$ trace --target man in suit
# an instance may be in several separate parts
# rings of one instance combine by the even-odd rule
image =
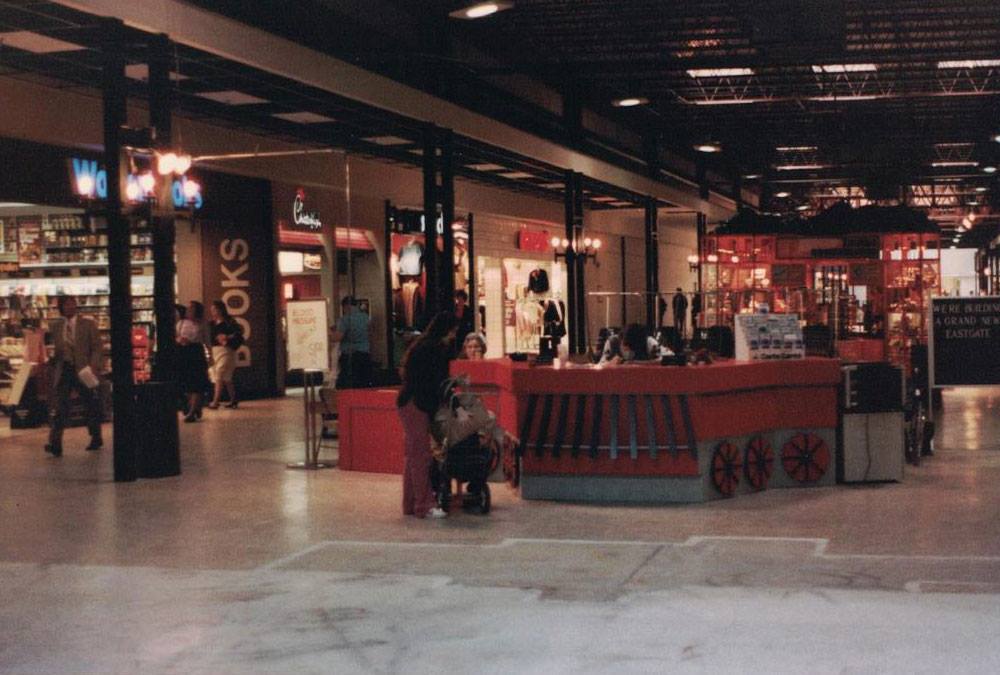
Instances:
[[[77,304],[75,298],[68,296],[60,296],[58,305],[61,318],[51,321],[49,329],[54,345],[53,370],[52,417],[49,441],[44,450],[58,458],[62,453],[62,435],[69,413],[71,393],[75,390],[87,409],[87,424],[91,439],[86,450],[99,450],[103,445],[101,429],[103,414],[100,396],[98,387],[90,388],[81,380],[80,372],[89,367],[94,377],[99,377],[103,360],[102,343],[97,325],[93,320],[77,315]]]

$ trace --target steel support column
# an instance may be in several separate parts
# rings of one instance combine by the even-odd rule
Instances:
[[[645,290],[646,324],[648,329],[652,332],[657,328],[658,321],[657,310],[659,289],[658,204],[655,198],[649,197],[645,202]]]
[[[442,243],[442,259],[439,268],[439,289],[440,295],[439,308],[449,310],[454,309],[454,265],[455,255],[453,223],[455,219],[455,201],[453,155],[453,133],[446,130],[439,134],[440,157],[439,162],[439,192],[438,196],[443,224]]]
[[[567,271],[567,322],[570,353],[583,353],[587,349],[586,332],[586,304],[584,270],[585,256],[577,254],[577,249],[583,246],[583,202],[582,175],[568,170],[565,174],[565,236],[570,243],[566,250],[565,259]]]
[[[705,255],[703,253],[703,249],[707,226],[707,219],[704,213],[699,212],[697,215],[696,232],[696,247],[699,257],[699,262],[697,270],[696,291],[700,293],[703,287],[703,268]]]
[[[107,186],[106,213],[108,236],[109,307],[113,397],[113,452],[115,481],[133,481],[137,479],[137,461],[135,445],[133,367],[133,355],[131,339],[132,321],[131,270],[129,225],[122,212],[122,185],[124,180],[121,133],[126,120],[127,90],[125,75],[125,50],[122,39],[123,27],[119,21],[109,19],[103,24],[102,72],[104,162],[108,178]]]
[[[439,288],[437,237],[436,227],[438,211],[437,201],[438,193],[437,177],[438,173],[436,130],[433,126],[429,126],[424,130],[423,141],[423,207],[425,240],[424,251],[424,266],[426,279],[425,298],[425,319],[429,321],[441,308],[439,302],[440,293]]]

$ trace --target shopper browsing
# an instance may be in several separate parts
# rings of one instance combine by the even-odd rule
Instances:
[[[346,296],[341,301],[342,315],[331,332],[331,341],[339,343],[338,373],[336,383],[337,389],[370,387],[372,378],[372,362],[370,352],[370,317],[358,308],[356,299],[352,296]]]
[[[213,401],[207,406],[211,409],[219,408],[223,387],[227,391],[229,399],[228,408],[235,408],[239,405],[233,380],[236,366],[236,352],[244,342],[243,332],[239,325],[229,314],[228,309],[223,301],[217,300],[212,302],[211,311],[210,340],[212,344],[213,374],[215,383]]]
[[[204,307],[200,302],[191,301],[176,328],[178,379],[182,392],[187,396],[187,407],[184,422],[194,422],[201,418],[204,391],[209,387],[208,364],[205,353],[206,341],[204,319]]]
[[[470,360],[479,360],[483,359],[487,350],[487,346],[484,336],[479,333],[470,333],[465,337],[460,358]]]
[[[433,319],[423,335],[409,348],[404,356],[401,369],[403,384],[397,399],[397,405],[404,433],[403,514],[420,517],[441,518],[448,514],[436,505],[430,479],[433,458],[430,446],[430,424],[440,402],[442,384],[449,376],[449,357],[456,330],[455,316],[449,312],[440,312]]]
[[[50,336],[54,345],[54,354],[52,362],[54,395],[52,402],[53,410],[49,441],[44,450],[56,457],[62,456],[63,433],[68,416],[72,392],[76,391],[86,408],[88,430],[91,438],[86,450],[99,450],[103,445],[101,427],[103,415],[99,389],[103,349],[98,327],[93,320],[77,315],[77,304],[75,298],[68,296],[59,296],[58,307],[61,318],[53,320],[49,326]]]

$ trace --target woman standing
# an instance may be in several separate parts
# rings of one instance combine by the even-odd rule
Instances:
[[[180,386],[188,401],[184,421],[188,423],[194,422],[201,418],[203,394],[210,384],[207,374],[208,367],[205,352],[204,306],[199,302],[191,301],[176,327],[176,340],[178,344],[178,377]]]
[[[228,408],[234,408],[238,406],[233,378],[236,366],[236,352],[244,341],[242,330],[239,325],[229,314],[228,309],[223,301],[217,300],[212,302],[210,335],[212,347],[213,369],[215,383],[213,400],[208,406],[211,410],[219,407],[223,386],[227,391],[229,398]]]
[[[403,514],[420,517],[441,518],[448,514],[435,505],[435,497],[431,485],[430,476],[433,459],[430,448],[430,423],[439,405],[441,384],[449,377],[449,355],[457,327],[454,315],[449,312],[440,312],[434,318],[424,333],[406,352],[401,367],[403,384],[397,402],[405,439],[403,486]]]

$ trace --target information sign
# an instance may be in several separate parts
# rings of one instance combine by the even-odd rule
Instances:
[[[327,303],[326,299],[313,299],[311,300],[289,301],[286,310],[288,339],[287,343],[288,353],[288,369],[325,370],[330,369],[329,348],[329,333]]]

